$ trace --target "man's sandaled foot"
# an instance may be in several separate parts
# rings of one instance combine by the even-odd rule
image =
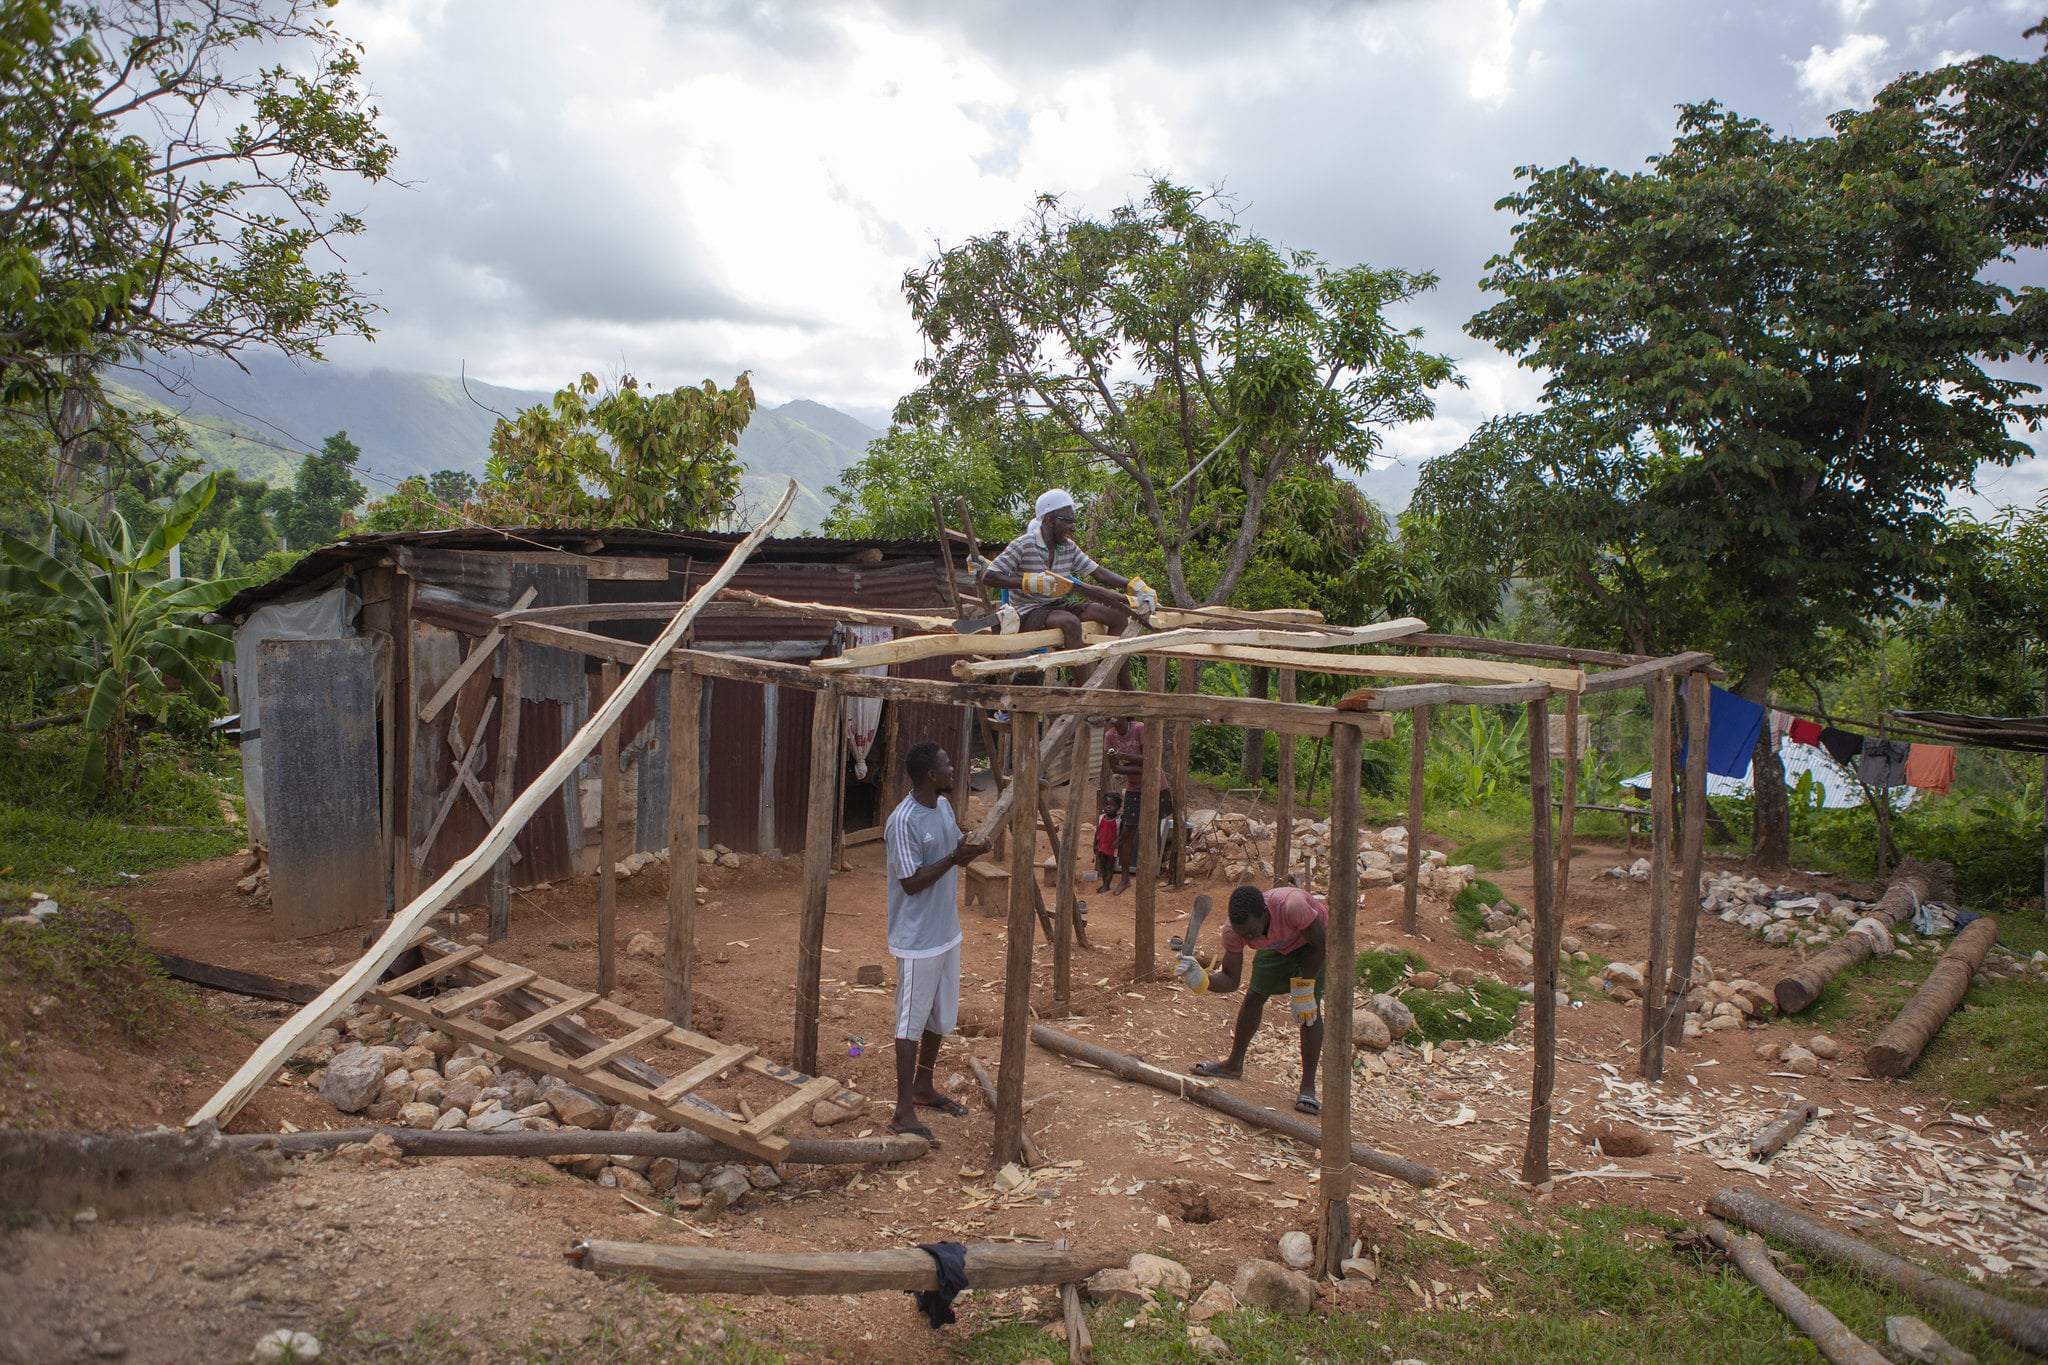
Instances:
[[[913,1104],[922,1108],[932,1109],[949,1117],[962,1118],[967,1117],[968,1111],[964,1104],[945,1096],[936,1096],[930,1099],[913,1098]]]
[[[1190,1072],[1197,1077],[1242,1079],[1242,1069],[1231,1069],[1224,1063],[1208,1061],[1197,1062]]]
[[[884,1128],[886,1133],[893,1136],[914,1136],[924,1138],[933,1150],[937,1150],[941,1145],[928,1127],[916,1123],[904,1124],[891,1123]]]
[[[1319,1116],[1321,1112],[1320,1101],[1313,1095],[1305,1093],[1298,1096],[1293,1108],[1298,1112],[1313,1116]]]

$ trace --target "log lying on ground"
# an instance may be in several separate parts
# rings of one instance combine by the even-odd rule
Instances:
[[[1747,1149],[1748,1158],[1752,1161],[1759,1161],[1773,1154],[1783,1147],[1819,1113],[1818,1106],[1810,1102],[1801,1102],[1790,1107],[1749,1142]]]
[[[1865,1052],[1865,1066],[1871,1076],[1900,1077],[1913,1065],[1966,994],[1976,971],[1980,969],[1999,932],[1995,921],[1985,916],[1965,926],[1936,964],[1921,987]]]
[[[1321,1127],[1242,1098],[1205,1079],[1191,1077],[1144,1062],[1141,1058],[1075,1038],[1041,1024],[1031,1028],[1032,1040],[1051,1052],[1098,1067],[1126,1080],[1156,1088],[1210,1108],[1251,1125],[1280,1133],[1320,1151]],[[1435,1168],[1375,1150],[1354,1141],[1350,1155],[1355,1164],[1421,1188],[1433,1186],[1440,1176]]]
[[[2034,1355],[2048,1357],[2048,1311],[2017,1304],[1953,1281],[1840,1232],[1754,1191],[1732,1187],[1715,1192],[1706,1206],[1711,1214],[1770,1235],[1804,1252],[1855,1270],[1882,1282],[1923,1305],[1972,1317]]]
[[[1776,984],[1773,992],[1780,1014],[1796,1014],[1811,1006],[1830,979],[1872,957],[1872,946],[1866,934],[1847,933]],[[1889,928],[1910,917],[1920,902],[1945,895],[1953,872],[1944,864],[1919,862],[1910,858],[1903,860],[1878,902],[1869,909],[1869,916]]]
[[[1707,1219],[1703,1231],[1710,1242],[1729,1256],[1744,1275],[1777,1307],[1812,1340],[1826,1358],[1837,1365],[1888,1365],[1887,1357],[1859,1337],[1822,1305],[1800,1290],[1773,1267],[1767,1246],[1756,1236],[1735,1236],[1718,1220]]]
[[[601,1275],[641,1275],[675,1292],[805,1296],[863,1292],[936,1290],[937,1265],[925,1251],[913,1248],[861,1252],[772,1253],[592,1240],[574,1243],[565,1254],[575,1265]],[[965,1266],[969,1286],[978,1290],[1072,1283],[1101,1270],[1125,1264],[1127,1254],[1056,1249],[1050,1246],[1008,1243],[966,1245]]]
[[[317,998],[322,988],[314,985],[283,980],[262,974],[242,971],[155,950],[154,955],[163,972],[172,978],[218,991],[303,1005]]]
[[[93,1208],[100,1216],[159,1215],[182,1210],[211,1210],[225,1205],[282,1169],[283,1161],[263,1158],[222,1137],[213,1125],[205,1124],[189,1130],[164,1128],[132,1133],[87,1133],[0,1129],[0,1209],[10,1213],[35,1210],[66,1220],[81,1208]]]
[[[270,1035],[232,1077],[187,1120],[188,1127],[209,1120],[225,1124],[313,1035],[372,987],[426,925],[509,851],[518,833],[555,794],[623,716],[629,704],[666,660],[700,610],[713,600],[784,517],[794,500],[798,484],[790,479],[781,499],[758,527],[740,542],[648,647],[621,682],[534,781],[506,806],[479,844],[388,921],[385,930],[372,948],[309,1004]]]
[[[690,1131],[667,1132],[582,1130],[473,1132],[364,1126],[354,1128],[278,1134],[237,1134],[227,1139],[236,1146],[252,1148],[274,1147],[287,1152],[322,1151],[386,1136],[405,1154],[415,1156],[477,1156],[542,1157],[559,1155],[650,1156],[705,1163],[724,1162],[753,1164],[759,1159]],[[885,1164],[920,1159],[930,1148],[921,1136],[893,1136],[838,1140],[791,1139],[783,1163],[826,1165]]]

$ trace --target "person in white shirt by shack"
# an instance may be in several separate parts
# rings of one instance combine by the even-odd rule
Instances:
[[[886,821],[884,835],[886,853],[888,944],[897,966],[895,1041],[897,1100],[887,1132],[920,1136],[939,1145],[915,1111],[921,1106],[952,1117],[965,1117],[966,1106],[943,1095],[934,1087],[933,1070],[942,1038],[954,1030],[958,1012],[962,933],[956,904],[957,869],[987,851],[987,845],[963,837],[947,796],[956,780],[949,756],[937,742],[926,740],[910,747],[904,763],[911,790]]]

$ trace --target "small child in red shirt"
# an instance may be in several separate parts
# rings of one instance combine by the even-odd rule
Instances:
[[[1121,799],[1118,793],[1106,791],[1100,794],[1100,814],[1095,841],[1098,884],[1108,893],[1116,870],[1119,841],[1119,822]]]

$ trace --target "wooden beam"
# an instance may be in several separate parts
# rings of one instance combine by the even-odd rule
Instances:
[[[1336,970],[1326,970],[1323,1015],[1321,1157],[1317,1196],[1317,1271],[1320,1277],[1340,1279],[1353,1242],[1349,1203],[1352,1188],[1351,1115],[1354,998],[1356,990],[1356,927],[1359,898],[1358,862],[1362,740],[1356,726],[1339,725],[1332,735],[1332,781],[1329,894],[1327,898],[1326,959]]]
[[[1154,721],[1145,725],[1142,751],[1137,826],[1132,875],[1135,894],[1132,979],[1141,983],[1155,976],[1156,897],[1159,854],[1160,792],[1166,736],[1166,724]],[[1165,663],[1156,656],[1146,662],[1146,692],[1158,695],[1166,690]]]
[[[1257,625],[1293,626],[1314,626],[1327,624],[1323,612],[1304,608],[1274,608],[1253,610],[1232,608],[1228,611],[1229,618]],[[1218,623],[1218,617],[1203,609],[1185,610],[1163,606],[1150,617],[1154,628],[1162,630],[1211,627]]]
[[[1027,799],[1012,800],[1010,813],[1012,838],[1003,1011],[992,1161],[996,1168],[1023,1159],[1023,1103],[1035,935],[1034,820],[1040,765],[1040,719],[1035,713],[1020,711],[1011,713],[1013,768],[1009,792],[1027,792]]]
[[[1652,842],[1649,908],[1649,951],[1643,999],[1638,1068],[1640,1077],[1652,1081],[1661,1080],[1663,1069],[1663,1028],[1669,960],[1672,755],[1673,681],[1670,672],[1655,672],[1647,685],[1651,705],[1652,791]]]
[[[1559,840],[1552,895],[1555,915],[1559,924],[1565,923],[1568,912],[1568,891],[1571,866],[1573,830],[1581,757],[1578,745],[1579,696],[1567,693],[1564,698],[1563,722],[1566,733],[1565,771],[1559,821]]]
[[[1407,837],[1401,923],[1403,933],[1412,936],[1418,933],[1419,874],[1421,863],[1426,803],[1426,756],[1431,714],[1428,707],[1417,707],[1411,711],[1412,725],[1408,782],[1406,824]]]
[[[1577,670],[1542,667],[1538,665],[1447,657],[1420,657],[1390,654],[1366,655],[1319,653],[1312,650],[1250,647],[1243,645],[1198,644],[1189,646],[1167,645],[1158,650],[1171,657],[1207,659],[1290,668],[1338,676],[1426,678],[1458,682],[1510,684],[1538,682],[1560,691],[1579,691],[1588,683],[1587,675]]]
[[[661,1041],[674,1031],[672,1022],[664,1019],[655,1019],[639,1026],[599,1048],[571,1061],[568,1068],[578,1073],[587,1074],[608,1065],[613,1059],[630,1054],[642,1046]]]
[[[667,838],[669,854],[663,970],[663,1014],[686,1027],[692,1022],[693,984],[700,805],[700,756],[702,680],[693,670],[683,667],[671,670],[669,732],[670,795]]]
[[[604,1155],[661,1157],[704,1163],[752,1163],[757,1157],[688,1129],[676,1131],[560,1129],[554,1132],[514,1129],[489,1132],[439,1131],[364,1125],[350,1128],[281,1133],[222,1135],[236,1146],[277,1149],[287,1152],[328,1151],[340,1146],[385,1137],[408,1156],[503,1156],[524,1157]],[[876,1165],[913,1161],[927,1154],[931,1147],[922,1137],[877,1135],[863,1139],[792,1139],[780,1161],[785,1164]]]
[[[1528,702],[1527,721],[1532,812],[1533,952],[1533,1056],[1530,1108],[1521,1179],[1531,1187],[1549,1181],[1549,1131],[1556,1072],[1558,955],[1559,923],[1553,896],[1554,853],[1551,832],[1551,779],[1547,703]]]
[[[598,1001],[600,997],[594,992],[574,992],[548,1007],[515,1022],[501,1031],[500,1036],[509,1042],[516,1042],[545,1031]],[[452,958],[440,959],[443,965],[453,962]]]
[[[492,819],[502,815],[516,783],[516,761],[521,736],[522,710],[521,698],[524,645],[519,639],[507,637],[503,645],[504,655],[501,671],[501,713],[496,772],[492,791],[493,801]],[[505,854],[493,864],[486,940],[497,943],[509,935],[510,862],[517,848],[509,844]]]
[[[662,1103],[669,1104],[694,1091],[700,1086],[742,1064],[757,1053],[755,1048],[744,1044],[733,1044],[717,1051],[652,1090],[653,1097]]]
[[[1712,661],[1712,655],[1702,652],[1689,652],[1665,658],[1650,660],[1611,672],[1589,675],[1583,691],[1594,694],[1620,690],[1648,683],[1652,679],[1705,669]]]
[[[1284,629],[1224,628],[1186,629],[1122,637],[1077,649],[1059,650],[1027,660],[958,661],[953,668],[954,677],[964,681],[1022,670],[1093,664],[1105,659],[1180,650],[1225,650],[1217,654],[1189,653],[1181,657],[1210,657],[1243,661],[1245,651],[1262,645],[1289,646],[1313,656],[1315,650],[1387,641],[1421,630],[1426,625],[1417,618],[1402,618],[1392,621],[1314,634]]]
[[[1056,1009],[1064,1010],[1070,1000],[1072,961],[1078,903],[1077,880],[1081,857],[1093,854],[1096,801],[1092,800],[1091,728],[1084,723],[1073,727],[1069,743],[1067,806],[1058,849],[1055,940],[1054,945],[1054,1000]]]
[[[601,741],[599,759],[600,798],[599,863],[599,883],[596,928],[597,939],[597,989],[601,995],[610,996],[617,984],[615,912],[616,908],[616,834],[620,783],[618,726],[616,722],[605,731]],[[601,700],[610,696],[619,685],[619,664],[608,660],[601,662],[600,686]]]
[[[1185,885],[1187,813],[1191,755],[1192,727],[1188,721],[1170,721],[1170,744],[1171,766],[1169,781],[1173,799],[1172,819],[1176,833],[1170,856],[1171,885],[1177,889]],[[1204,665],[1196,660],[1182,660],[1179,665],[1176,692],[1184,697],[1199,694]]]
[[[1524,658],[1583,666],[1588,665],[1615,668],[1651,661],[1650,656],[1476,637],[1421,632],[1403,642],[1415,648],[1490,655],[1505,658]]]
[[[1777,982],[1772,993],[1781,1016],[1802,1012],[1812,1005],[1828,982],[1836,975],[1867,960],[1872,954],[1872,942],[1867,934],[1846,933]],[[1947,875],[1940,873],[1940,865],[1932,865],[1904,860],[1866,915],[1889,928],[1910,915],[1922,901],[1943,898],[1949,891]]]
[[[1709,745],[1710,684],[1704,673],[1694,672],[1688,679],[1686,702],[1687,746],[1684,769],[1684,795],[1679,844],[1679,873],[1664,1045],[1675,1048],[1682,1044],[1686,997],[1694,986],[1692,968],[1697,942],[1708,776],[1706,762]]]
[[[1002,635],[991,632],[965,635],[950,631],[934,634],[910,636],[848,650],[838,656],[812,660],[808,666],[817,672],[836,673],[938,657],[975,655],[988,656],[1020,654],[1042,649],[1058,649],[1064,644],[1064,633],[1055,629]],[[1093,622],[1083,624],[1084,639],[1105,640],[1114,637]]]
[[[1487,705],[1517,705],[1549,697],[1554,689],[1541,681],[1499,685],[1478,685],[1441,683],[1354,689],[1340,698],[1337,710],[1355,713],[1392,713],[1418,710],[1441,704]]]
[[[689,604],[670,621],[636,663],[622,685],[562,749],[546,770],[505,809],[484,839],[421,894],[397,912],[373,947],[300,1013],[280,1026],[188,1120],[188,1125],[209,1121],[225,1124],[270,1077],[319,1030],[368,989],[434,916],[506,854],[515,836],[587,756],[605,730],[615,725],[633,698],[687,630],[696,613],[741,567],[781,520],[795,499],[798,484],[790,479],[781,498],[762,523],[739,544]]]
[[[817,1071],[822,956],[829,880],[832,864],[831,833],[840,755],[841,704],[838,690],[830,688],[814,697],[807,795],[802,893],[797,928],[797,962],[794,1067],[800,1071]]]
[[[502,627],[494,627],[477,643],[431,698],[420,707],[418,717],[421,724],[431,724],[481,666],[492,657],[504,637]],[[537,586],[528,586],[515,604],[514,611],[528,606],[537,594]]]
[[[584,1241],[573,1244],[568,1254],[572,1263],[601,1275],[639,1277],[677,1293],[794,1296],[935,1290],[938,1286],[937,1262],[917,1247],[864,1252],[762,1252],[604,1241]],[[1044,1245],[997,1243],[966,1245],[964,1260],[968,1282],[978,1291],[1080,1281],[1096,1271],[1124,1264],[1127,1253],[1058,1251]]]
[[[858,624],[882,625],[922,632],[950,630],[955,617],[893,612],[839,605],[787,600],[746,590],[728,588],[720,594],[724,600],[758,608],[764,612]]]
[[[224,967],[159,951],[152,951],[158,966],[168,977],[219,991],[304,1005],[311,1002],[319,993],[319,987]]]

